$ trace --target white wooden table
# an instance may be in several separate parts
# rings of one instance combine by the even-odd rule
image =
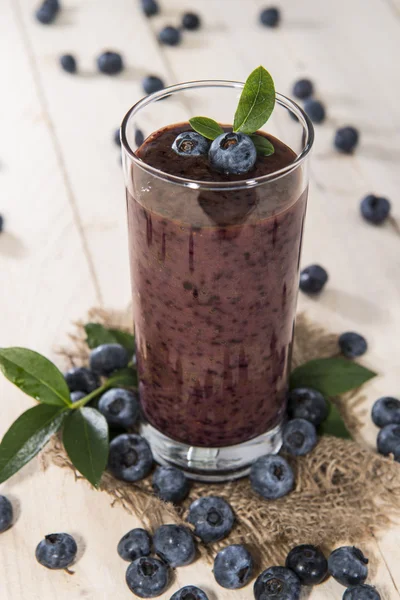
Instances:
[[[360,220],[359,199],[371,191],[391,198],[394,216],[400,220],[400,68],[400,0],[338,0],[334,2],[279,0],[284,19],[278,30],[265,30],[256,23],[264,0],[160,0],[163,14],[149,21],[140,13],[137,0],[62,0],[65,9],[54,26],[37,25],[32,16],[37,0],[0,0],[1,109],[0,114],[0,211],[5,217],[5,232],[0,235],[0,345],[24,345],[53,357],[54,348],[65,340],[71,321],[84,315],[92,305],[126,308],[130,296],[123,181],[112,133],[129,107],[141,96],[141,76],[151,73],[163,76],[167,83],[206,78],[241,79],[261,63],[271,71],[281,92],[288,93],[295,78],[308,74],[316,83],[319,97],[326,103],[330,119],[318,128],[312,167],[310,200],[302,264],[321,262],[331,274],[326,291],[316,300],[301,297],[300,304],[316,320],[336,330],[356,329],[367,336],[370,347],[366,362],[381,373],[367,388],[369,407],[379,395],[399,395],[400,275],[400,237],[390,225],[376,228]],[[53,467],[43,474],[37,459],[0,488],[22,508],[16,526],[0,536],[1,600],[44,600],[132,598],[124,582],[125,566],[114,549],[122,534],[139,523],[120,508],[111,509],[109,497],[75,481],[70,473]],[[368,546],[375,572],[373,580],[385,600],[400,598],[400,529],[394,528],[379,539],[372,539]],[[84,549],[73,576],[40,568],[33,557],[36,544],[46,533],[65,530],[75,535]],[[238,592],[225,592],[214,583],[209,566],[198,562],[179,571],[175,585],[163,598],[185,584],[200,584],[214,600],[252,598],[251,586]],[[160,49],[154,35],[163,24],[176,23],[184,10],[192,8],[200,13],[205,24],[201,32],[187,34],[181,47]],[[1,377],[0,436],[22,411],[33,403]],[[361,129],[361,146],[354,157],[340,156],[331,149],[335,126],[353,124]],[[112,79],[95,73],[94,57],[107,47],[123,52],[128,68],[124,74]],[[58,55],[71,51],[78,57],[82,74],[68,77],[57,65]],[[340,598],[344,589],[332,580],[312,592],[311,599]],[[377,432],[368,417],[362,442],[374,446]]]

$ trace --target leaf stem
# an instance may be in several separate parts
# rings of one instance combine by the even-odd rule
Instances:
[[[80,408],[84,406],[100,394],[101,394],[112,386],[112,382],[111,384],[109,379],[101,386],[97,388],[86,396],[80,400],[74,403],[69,407],[74,410],[75,410]]]

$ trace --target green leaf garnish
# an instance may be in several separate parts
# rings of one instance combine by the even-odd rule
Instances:
[[[103,344],[116,343],[120,344],[126,348],[129,352],[133,354],[135,347],[135,343],[133,335],[123,331],[115,329],[109,329],[98,323],[87,323],[84,327],[87,337],[86,341],[90,349],[93,349]]]
[[[273,144],[264,136],[254,134],[250,136],[256,148],[258,154],[264,156],[269,156],[274,154],[275,150]]]
[[[224,131],[218,123],[212,119],[205,117],[195,117],[191,119],[190,118],[189,122],[192,128],[198,133],[204,137],[211,140],[215,139],[220,135],[224,133]]]
[[[257,131],[266,123],[273,111],[275,104],[275,87],[272,77],[264,67],[260,66],[251,73],[244,86],[234,118],[233,131],[247,134],[251,134]]]
[[[0,445],[0,483],[6,480],[19,470],[37,454],[45,445],[54,433],[58,431],[64,419],[69,412],[65,407],[53,406],[46,404],[40,404],[24,412],[11,426],[5,434]]]
[[[28,349],[16,347],[0,349],[0,368],[6,378],[18,387],[24,392],[38,401],[45,404],[59,406],[71,406],[69,389],[62,374],[54,364],[42,355]]]
[[[109,448],[108,433],[108,425],[106,419],[98,410],[88,407],[84,407],[70,413],[65,421],[63,429],[63,444],[68,455],[76,469],[95,487],[99,485],[101,478],[107,464]]]
[[[107,387],[136,387],[138,382],[136,370],[129,367],[125,368],[114,372],[107,381]]]
[[[290,388],[309,387],[316,389],[326,396],[334,396],[342,394],[360,386],[377,375],[376,373],[362,366],[355,362],[342,358],[325,358],[312,360],[294,369],[290,376]]]
[[[351,439],[351,435],[346,427],[346,426],[337,407],[334,403],[330,402],[330,410],[327,418],[320,426],[318,430],[321,435],[330,435],[341,438],[346,439]]]

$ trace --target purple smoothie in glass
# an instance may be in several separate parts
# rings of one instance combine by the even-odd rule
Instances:
[[[149,185],[147,172],[137,173],[127,200],[134,316],[142,409],[149,423],[170,438],[192,446],[221,447],[245,442],[270,430],[281,421],[286,405],[286,396],[298,285],[299,261],[307,192],[303,190],[299,174],[296,170],[268,184],[268,191],[262,187],[221,191],[166,185],[162,178],[154,177]],[[165,128],[153,133],[135,153],[142,161],[166,173],[199,181],[232,183],[244,176],[227,176],[211,170],[207,156],[180,157],[170,148],[178,132],[190,130],[190,124],[186,123]],[[287,145],[268,135],[275,148],[273,156],[258,157],[255,166],[244,178],[251,179],[272,173],[294,162],[296,155]]]

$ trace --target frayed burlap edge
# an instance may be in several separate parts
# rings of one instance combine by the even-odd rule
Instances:
[[[236,524],[228,543],[246,543],[256,558],[262,555],[263,563],[280,564],[290,548],[299,543],[313,543],[329,549],[337,542],[345,540],[357,543],[384,529],[400,516],[400,468],[398,464],[367,449],[355,442],[324,435],[319,442],[316,449],[308,455],[297,459],[289,457],[296,476],[296,489],[287,496],[275,501],[263,500],[252,491],[247,479],[225,484],[194,484],[189,497],[180,508],[161,501],[152,494],[151,477],[136,484],[123,483],[105,472],[99,489],[105,491],[128,512],[136,515],[151,531],[164,522],[184,522],[188,504],[198,497],[213,494],[227,499],[235,510]],[[293,358],[293,367],[315,358],[337,355],[337,337],[312,324],[303,314],[297,318]],[[347,426],[356,439],[362,422],[363,395],[358,391],[336,400]],[[70,347],[59,350],[67,366],[86,364],[89,354],[82,323],[77,323],[75,332],[70,336]],[[88,321],[99,322],[112,327],[130,330],[130,312],[123,314],[94,309],[89,313]],[[44,458],[59,466],[73,470],[77,479],[83,479],[74,469],[65,452],[59,438],[55,437],[45,452]],[[208,547],[200,547],[201,554],[210,558],[225,542]]]

